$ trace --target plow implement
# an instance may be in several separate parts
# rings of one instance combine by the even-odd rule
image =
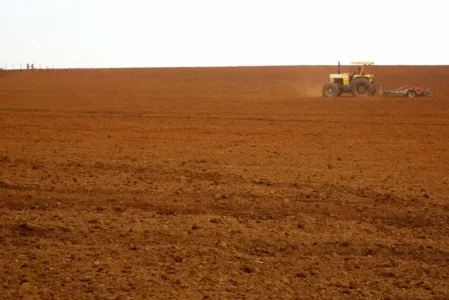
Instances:
[[[379,88],[378,94],[381,95],[402,95],[408,97],[417,97],[428,96],[432,93],[430,88],[423,89],[417,86],[411,85],[407,85],[409,86],[403,86],[393,90],[388,90],[386,91],[382,90],[382,87]]]

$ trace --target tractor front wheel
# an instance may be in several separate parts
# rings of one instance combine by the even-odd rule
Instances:
[[[354,79],[351,83],[351,92],[353,96],[357,97],[364,96],[364,97],[368,96],[372,96],[374,92],[374,88],[373,85],[368,79],[364,78],[356,78],[358,79]]]
[[[328,82],[323,83],[322,94],[325,97],[337,97],[341,95],[340,90],[338,85],[334,83]]]

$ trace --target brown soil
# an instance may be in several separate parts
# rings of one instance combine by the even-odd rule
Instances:
[[[449,292],[449,67],[376,67],[371,69],[384,89],[413,84],[432,88],[434,95],[426,98],[385,97],[332,99],[319,97],[321,84],[336,67],[293,67],[162,69],[2,71],[0,79],[0,294],[2,299],[272,299],[448,299]]]

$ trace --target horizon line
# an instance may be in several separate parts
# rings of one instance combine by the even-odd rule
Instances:
[[[53,65],[39,65],[33,69],[21,68],[7,68],[9,67],[4,68],[0,67],[0,70],[5,71],[22,71],[45,70],[65,70],[69,69],[74,70],[105,70],[118,69],[116,70],[125,69],[182,69],[203,68],[201,69],[210,68],[255,68],[286,67],[334,67],[339,65],[337,64],[278,64],[280,65],[273,64],[264,65],[213,65],[205,66],[201,65],[197,66],[193,65],[189,66],[188,65],[184,66],[128,66],[94,67],[72,67],[68,66],[66,67],[62,66],[58,67]],[[449,64],[374,64],[369,67],[439,67],[449,67]],[[340,66],[350,67],[355,65],[349,64],[340,64]]]

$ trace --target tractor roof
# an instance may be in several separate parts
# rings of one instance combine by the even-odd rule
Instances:
[[[373,65],[374,63],[375,62],[363,61],[361,62],[351,62],[352,65]]]

